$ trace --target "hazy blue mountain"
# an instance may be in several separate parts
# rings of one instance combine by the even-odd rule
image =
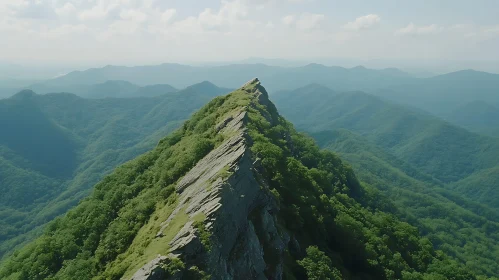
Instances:
[[[484,204],[494,206],[498,205],[499,181],[499,166],[495,166],[490,168],[479,171],[461,180],[451,184],[451,188],[464,195],[469,198]]]
[[[35,233],[33,230],[65,211],[87,195],[90,187],[116,166],[150,149],[163,137],[178,126],[195,111],[214,97],[230,91],[205,82],[181,91],[155,97],[87,99],[68,93],[58,93],[39,95],[27,90],[18,93],[11,98],[0,100],[0,186],[0,190],[3,194],[0,199],[0,256]]]
[[[154,85],[150,85],[142,87],[139,87],[136,91],[132,93],[132,96],[137,97],[152,97],[159,96],[164,94],[171,93],[178,91],[178,90],[170,85],[166,84],[158,84]]]
[[[62,91],[73,92],[78,91],[64,88],[70,86],[75,86],[91,85],[97,83],[104,83],[110,80],[121,80],[142,86],[156,84],[169,84],[177,88],[182,88],[197,82],[208,80],[216,84],[230,88],[234,88],[243,83],[250,76],[257,76],[266,81],[267,88],[272,92],[283,90],[291,90],[311,84],[320,84],[338,91],[352,91],[361,90],[395,102],[423,110],[469,129],[469,124],[454,117],[456,111],[470,103],[482,101],[492,106],[499,107],[499,75],[471,70],[466,70],[425,78],[417,78],[396,68],[389,68],[378,70],[368,69],[361,66],[346,68],[335,66],[326,66],[319,64],[310,64],[303,66],[283,67],[260,64],[237,64],[218,66],[205,66],[201,67],[176,64],[160,64],[162,65],[132,67],[110,66],[72,72],[66,75],[34,85],[37,92],[58,92]],[[474,127],[488,127],[486,118],[475,118]],[[473,130],[494,136],[496,132],[489,133]]]
[[[103,83],[90,86],[85,92],[75,92],[67,91],[84,97],[94,98],[111,97],[117,98],[122,97],[128,97],[133,96],[133,93],[137,91],[140,87],[129,82],[125,81],[121,81],[107,81]]]
[[[418,226],[423,234],[429,238],[436,247],[467,263],[476,270],[489,275],[498,275],[499,237],[487,228],[489,224],[498,225],[499,217],[497,212],[499,197],[498,182],[494,172],[499,164],[499,143],[497,139],[475,134],[422,111],[392,103],[362,92],[336,92],[323,86],[314,84],[292,91],[282,91],[272,96],[278,109],[301,130],[310,133],[321,147],[334,151],[352,165],[359,179],[381,191],[399,210],[395,214]],[[472,248],[487,248],[487,250],[476,250]],[[464,243],[469,244],[462,249]]]
[[[332,152],[320,150],[312,139],[296,132],[292,125],[281,117],[257,78],[230,94],[215,98],[197,112],[177,130],[163,139],[150,151],[119,167],[96,185],[92,194],[63,216],[48,225],[44,234],[0,263],[0,278],[5,279],[157,279],[393,279],[456,279],[477,280],[479,276],[497,275],[497,265],[490,264],[495,258],[476,267],[472,261],[459,259],[436,250],[428,238],[423,238],[417,228],[399,219],[387,210],[393,208],[374,188],[360,184],[352,169]],[[498,223],[488,222],[491,235],[499,227]],[[470,243],[475,246],[475,239],[483,237],[474,235]],[[471,228],[466,233],[476,233]]]
[[[37,82],[36,80],[30,79],[32,80],[14,79],[2,79],[0,75],[0,99],[9,97],[13,95],[18,92],[19,92],[19,89],[27,87],[32,84]]]
[[[380,88],[405,83],[413,79],[408,74],[396,69],[373,70],[358,66],[350,69],[339,67],[329,67],[318,64],[312,64],[296,67],[286,67],[270,66],[263,64],[235,64],[231,65],[198,67],[176,64],[162,64],[153,66],[141,66],[133,67],[111,66],[72,72],[64,76],[44,82],[42,85],[49,86],[88,85],[98,83],[102,83],[109,80],[124,80],[141,86],[155,84],[169,84],[177,88],[182,88],[197,82],[207,80],[224,87],[235,88],[246,81],[248,76],[257,76],[266,81],[267,87],[275,90],[292,89],[312,83],[318,83],[330,86],[336,89],[347,90]]]
[[[399,158],[417,167],[425,173],[430,175],[445,183],[457,182],[477,172],[499,165],[499,139],[478,135],[427,114],[409,108],[384,101],[375,96],[360,92],[337,93],[326,88],[312,85],[289,93],[283,92],[276,94],[273,98],[283,114],[293,122],[300,129],[312,132],[316,132],[341,128],[350,130],[363,136],[373,143],[386,149]],[[486,185],[482,187],[496,189],[496,185]],[[331,96],[326,99],[321,96],[327,95]]]
[[[499,136],[499,106],[494,106],[487,102],[479,100],[481,101],[473,101],[462,106],[450,113],[446,118],[446,120],[459,125],[471,131],[492,136]]]
[[[367,68],[360,66],[349,68],[316,64],[288,67],[271,66],[258,64],[237,64],[217,66],[191,66],[176,64],[164,64],[152,66],[123,67],[119,66],[109,66],[81,71],[75,71],[63,76],[36,84],[31,87],[38,93],[55,92],[71,92],[86,96],[80,93],[82,87],[109,81],[125,81],[141,86],[157,84],[169,84],[177,88],[182,88],[201,81],[208,80],[216,84],[230,88],[234,88],[243,83],[250,76],[257,76],[266,81],[267,88],[272,92],[283,90],[291,90],[311,84],[320,84],[338,91],[364,91],[395,102],[423,110],[466,128],[470,128],[470,124],[455,116],[455,112],[470,103],[482,101],[492,106],[499,107],[499,75],[470,70],[466,70],[425,78],[417,78],[396,68],[389,68],[377,70]],[[473,131],[495,136],[496,130],[492,127],[493,132],[483,131],[488,129],[487,118],[475,118],[471,126],[481,128]]]
[[[39,107],[36,101],[36,95],[31,91],[25,90],[8,99],[4,100],[0,103],[0,126],[3,132],[0,136],[0,146],[4,147],[13,153],[27,161],[19,161],[20,165],[26,163],[26,167],[39,171],[51,177],[66,178],[72,175],[72,171],[75,166],[76,157],[77,139],[70,132],[59,126],[46,116]]]
[[[109,80],[99,84],[83,85],[79,84],[71,85],[53,85],[41,83],[35,84],[29,87],[32,90],[40,94],[64,92],[68,93],[72,93],[85,98],[120,98],[143,97],[152,97],[174,92],[178,90],[168,84],[158,84],[141,87],[127,81],[119,80]]]
[[[478,194],[484,197],[487,195],[479,185],[464,196],[458,194],[438,180],[424,173],[418,168],[397,157],[386,149],[373,143],[364,136],[344,129],[319,131],[311,134],[320,146],[338,153],[345,161],[351,164],[358,177],[363,183],[374,187],[389,198],[390,203],[394,204],[397,208],[396,215],[418,227],[421,233],[430,239],[434,246],[468,264],[469,268],[482,274],[497,275],[499,267],[499,235],[493,233],[489,226],[495,227],[499,225],[499,215],[496,210],[487,208],[480,200],[476,199]],[[488,194],[497,196],[497,192],[491,193],[489,188]],[[495,177],[488,177],[497,179],[497,175],[489,174]],[[385,211],[393,211],[390,207]],[[490,205],[498,204],[493,201]],[[473,202],[470,198],[479,202]]]
[[[423,79],[417,79],[405,84],[389,87],[382,90],[374,91],[375,94],[403,104],[414,106],[425,110],[435,115],[442,117],[447,117],[459,108],[469,103],[476,101],[482,101],[494,106],[499,106],[499,74],[494,74],[470,70],[465,70]]]

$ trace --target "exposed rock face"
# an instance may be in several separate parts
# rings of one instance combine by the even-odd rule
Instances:
[[[246,133],[247,113],[242,107],[216,126],[217,132],[232,136],[197,163],[175,187],[179,195],[178,204],[168,219],[162,223],[162,227],[155,237],[161,238],[177,215],[187,214],[188,220],[170,243],[170,250],[166,256],[158,256],[136,272],[132,279],[165,279],[166,273],[163,268],[170,258],[179,257],[188,267],[195,265],[215,279],[281,279],[283,271],[282,256],[290,238],[286,232],[279,230],[276,218],[273,214],[279,210],[273,196],[269,192],[263,175],[259,173],[258,161],[253,161],[248,144],[251,140]],[[263,105],[268,99],[267,93],[260,90],[258,78],[247,83],[247,85],[258,85],[247,93],[256,95]],[[166,279],[180,279],[183,275],[173,275]],[[201,231],[208,233],[209,238],[201,236]]]

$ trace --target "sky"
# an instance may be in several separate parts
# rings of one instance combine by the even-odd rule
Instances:
[[[241,60],[250,57],[257,57],[308,60],[319,58],[338,58],[364,60],[380,59],[422,61],[499,61],[499,1],[495,0],[323,0],[26,0],[0,0],[0,62],[19,63],[118,64],[122,65],[155,64],[166,62],[200,62]]]

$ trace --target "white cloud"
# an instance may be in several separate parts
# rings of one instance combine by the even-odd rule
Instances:
[[[499,25],[494,25],[496,26],[490,26],[485,28],[484,30],[485,34],[492,35],[499,35]]]
[[[290,25],[294,23],[296,19],[297,18],[293,15],[288,15],[284,17],[283,17],[281,21],[282,21],[282,23],[286,25]]]
[[[54,18],[56,15],[51,3],[48,1],[37,0],[33,1],[17,0],[1,0],[7,2],[4,4],[11,14],[18,18],[39,19],[45,19]]]
[[[411,23],[409,25],[403,28],[399,29],[394,33],[397,35],[425,35],[436,34],[441,32],[445,29],[435,24],[434,24],[423,26],[416,26],[415,24]]]
[[[55,28],[47,30],[47,31],[40,34],[44,37],[50,38],[54,38],[69,35],[76,35],[79,33],[87,31],[88,29],[85,25],[81,24],[75,25],[64,24]]]
[[[381,20],[380,16],[379,16],[375,14],[371,14],[367,15],[356,18],[356,20],[352,22],[347,23],[344,27],[345,29],[354,30],[358,30],[371,28],[378,24]]]
[[[140,23],[146,21],[148,16],[144,13],[138,10],[128,9],[129,10],[125,10],[121,11],[120,16],[121,19],[135,22]]]
[[[222,0],[221,3],[222,4],[219,10],[215,10],[211,8],[206,8],[196,16],[190,16],[181,20],[172,23],[173,32],[182,32],[186,33],[191,32],[225,32],[223,33],[245,30],[251,30],[260,25],[264,25],[264,22],[260,22],[249,17],[250,11],[254,12],[259,10],[261,5],[268,2],[270,0],[259,0],[255,1],[245,0],[234,0],[230,1],[226,0]]]
[[[98,5],[83,11],[79,14],[79,19],[83,21],[92,20],[101,20],[106,18],[108,14],[108,11],[103,8],[102,6]]]
[[[176,9],[168,9],[162,13],[161,16],[161,22],[167,23],[171,22],[174,17],[176,14]]]
[[[425,25],[390,26],[388,19],[382,28],[373,28],[381,22],[380,15],[370,14],[356,18],[345,24],[335,22],[334,18],[341,10],[321,9],[320,0],[309,6],[314,0],[218,0],[204,1],[190,0],[176,1],[154,0],[0,0],[0,37],[9,38],[9,44],[0,45],[0,59],[27,59],[40,57],[48,59],[62,60],[60,50],[64,52],[69,60],[104,60],[141,59],[148,56],[151,62],[172,59],[227,59],[251,56],[314,56],[318,53],[322,56],[376,57],[389,56],[407,56],[447,55],[450,46],[458,46],[469,52],[487,44],[495,44],[495,38],[499,37],[499,25],[484,26],[471,23],[445,26]],[[400,35],[419,35],[439,33],[439,36],[413,36],[412,41],[393,34]],[[23,51],[9,46],[23,46]],[[355,32],[371,28],[370,32]],[[171,3],[180,3],[176,7]],[[82,55],[73,56],[77,52]]]
[[[305,13],[300,16],[296,23],[297,28],[301,30],[308,30],[316,28],[324,21],[326,15],[320,14]]]
[[[56,14],[60,16],[65,17],[70,15],[76,12],[76,8],[73,3],[67,2],[61,7],[55,9]]]

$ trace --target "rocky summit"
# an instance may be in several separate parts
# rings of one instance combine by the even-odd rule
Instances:
[[[430,240],[420,237],[417,229],[384,212],[383,199],[372,190],[361,185],[350,168],[333,153],[320,150],[310,138],[296,132],[291,124],[281,117],[258,79],[253,79],[234,92],[214,99],[195,114],[178,130],[160,141],[155,149],[121,166],[96,185],[92,194],[64,216],[51,223],[42,236],[11,256],[0,269],[0,278],[5,279],[303,279],[475,279],[468,272],[441,252],[435,252]]]
[[[170,230],[170,225],[183,215],[185,223],[169,243],[170,249],[149,262],[135,273],[132,279],[164,279],[165,272],[161,269],[170,262],[172,258],[178,258],[192,265],[199,265],[206,268],[213,279],[266,279],[266,272],[273,279],[281,279],[283,272],[283,263],[277,263],[270,269],[264,258],[264,247],[274,248],[278,255],[283,255],[290,238],[286,232],[278,229],[277,219],[271,214],[278,211],[277,202],[272,196],[258,160],[252,156],[249,145],[251,141],[247,129],[248,117],[247,106],[242,106],[227,114],[216,126],[217,133],[227,135],[227,139],[197,163],[175,186],[179,201],[171,215],[164,221],[155,237],[160,243],[165,237],[165,232]],[[240,89],[251,98],[268,103],[267,93],[261,87],[259,81],[255,78]],[[172,278],[181,278],[182,272],[172,274]],[[209,236],[202,239],[206,232]]]

